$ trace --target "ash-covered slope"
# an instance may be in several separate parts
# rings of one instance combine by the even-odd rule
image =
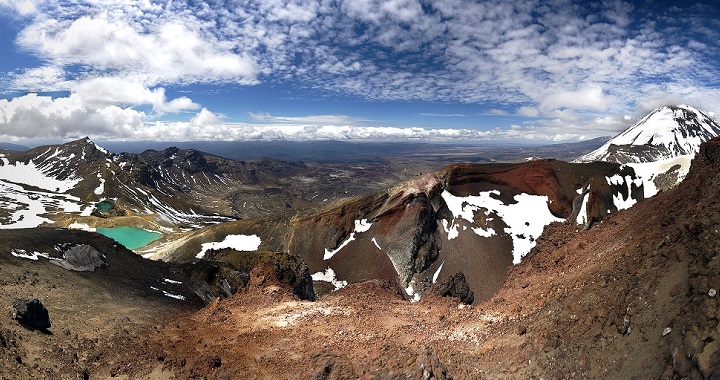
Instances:
[[[697,153],[701,144],[720,134],[720,125],[708,115],[690,106],[688,105],[659,107],[632,126],[610,140],[598,149],[577,159],[578,162],[604,161],[622,163],[635,163],[661,161],[685,155],[693,155]]]
[[[628,378],[635,377],[680,379],[685,378],[709,379],[720,375],[720,341],[718,297],[720,286],[720,237],[720,215],[718,211],[720,193],[720,139],[716,138],[701,145],[687,178],[676,187],[611,218],[597,227],[579,234],[565,226],[554,226],[522,264],[514,267],[505,286],[496,296],[501,307],[512,312],[507,331],[511,333],[519,326],[526,333],[518,338],[533,348],[512,359],[513,363],[533,362],[520,377],[538,377],[568,378],[571,372],[582,378]],[[491,352],[487,360],[497,360]],[[508,367],[513,365],[506,361],[503,365]]]

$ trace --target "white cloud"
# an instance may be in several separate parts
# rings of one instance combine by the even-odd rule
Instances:
[[[522,116],[534,118],[539,116],[539,112],[537,108],[524,106],[519,108],[518,107],[517,113]]]
[[[204,127],[208,126],[219,125],[222,119],[222,115],[219,115],[212,112],[205,108],[204,108],[190,120],[190,125],[194,127]]]
[[[156,106],[156,109],[161,112],[173,113],[177,113],[185,111],[195,110],[201,107],[200,105],[192,101],[190,98],[184,96],[172,100],[168,102]]]
[[[550,92],[547,96],[545,96],[540,104],[541,108],[549,110],[561,108],[569,108],[581,110],[607,110],[615,100],[605,94],[601,86],[596,84],[588,84],[576,90],[559,90]]]
[[[21,75],[12,77],[9,87],[19,89],[30,92],[40,92],[66,90],[73,84],[66,78],[66,71],[61,67],[53,65],[46,65],[25,70]]]
[[[463,114],[453,113],[449,114],[439,113],[420,113],[419,116],[430,117],[465,117],[468,115]]]
[[[85,104],[92,106],[114,105],[129,106],[152,105],[154,110],[161,113],[175,113],[190,110],[195,110],[201,107],[186,97],[181,97],[168,102],[166,97],[164,88],[149,89],[139,82],[134,82],[130,79],[115,77],[99,77],[75,83],[71,90],[81,98]]]
[[[290,123],[299,124],[322,125],[332,125],[355,124],[362,121],[361,119],[353,118],[346,115],[320,115],[298,116],[279,116],[266,113],[253,113],[252,111],[249,115],[251,119],[257,122],[272,124],[277,123]]]
[[[17,12],[20,16],[27,16],[32,14],[36,12],[37,8],[36,7],[37,0],[0,0],[0,7],[5,7],[10,8]]]
[[[27,138],[74,138],[90,135],[104,137],[126,137],[132,134],[134,130],[142,126],[144,114],[129,108],[123,108],[112,105],[99,107],[87,107],[78,95],[54,99],[50,97],[33,94],[30,94],[10,100],[0,100],[0,135]]]
[[[57,65],[83,65],[97,70],[122,72],[126,76],[134,76],[149,85],[161,83],[184,83],[222,81],[232,81],[248,84],[255,83],[256,66],[253,59],[247,53],[235,53],[229,46],[218,41],[211,35],[203,34],[198,25],[190,20],[185,23],[178,20],[161,20],[158,25],[152,24],[145,26],[141,23],[135,23],[123,18],[115,18],[106,12],[95,15],[86,15],[73,20],[61,20],[51,19],[35,22],[22,31],[18,37],[18,43],[24,49],[32,52]]]

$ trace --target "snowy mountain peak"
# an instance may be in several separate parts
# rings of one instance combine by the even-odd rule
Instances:
[[[577,162],[606,161],[623,163],[656,161],[686,155],[695,155],[699,150],[700,144],[720,134],[720,125],[708,115],[691,106],[685,105],[678,106],[664,106],[655,110],[596,150],[576,160]]]

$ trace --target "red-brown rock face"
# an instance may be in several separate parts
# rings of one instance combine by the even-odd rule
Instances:
[[[417,298],[434,284],[460,272],[475,295],[476,302],[486,299],[503,283],[508,267],[529,251],[548,220],[567,219],[575,221],[581,209],[586,213],[587,224],[601,220],[609,212],[617,211],[613,197],[621,193],[624,200],[632,193],[636,199],[642,198],[642,188],[623,183],[613,184],[608,178],[635,178],[632,169],[608,163],[574,164],[551,160],[541,160],[520,164],[458,164],[449,166],[437,174],[427,174],[382,192],[329,207],[313,216],[293,221],[289,250],[306,260],[320,294],[351,283],[375,279],[389,280],[395,283],[408,298]]]

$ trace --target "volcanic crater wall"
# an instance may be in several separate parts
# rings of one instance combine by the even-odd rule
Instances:
[[[431,173],[403,183],[385,191],[332,206],[312,216],[293,220],[288,250],[303,258],[314,275],[316,291],[321,295],[350,283],[379,279],[392,281],[407,298],[418,299],[423,292],[459,273],[463,273],[469,287],[475,294],[475,303],[489,298],[502,284],[520,244],[531,247],[540,234],[513,233],[509,212],[510,208],[522,209],[526,204],[541,205],[547,220],[575,219],[582,208],[588,225],[602,220],[607,214],[618,210],[615,204],[617,199],[642,199],[642,185],[634,183],[635,174],[632,168],[610,163],[573,164],[552,160],[540,160],[521,164],[454,164],[435,174]],[[525,224],[540,223],[531,212]],[[462,219],[453,213],[462,213]],[[624,180],[612,182],[611,178]]]

